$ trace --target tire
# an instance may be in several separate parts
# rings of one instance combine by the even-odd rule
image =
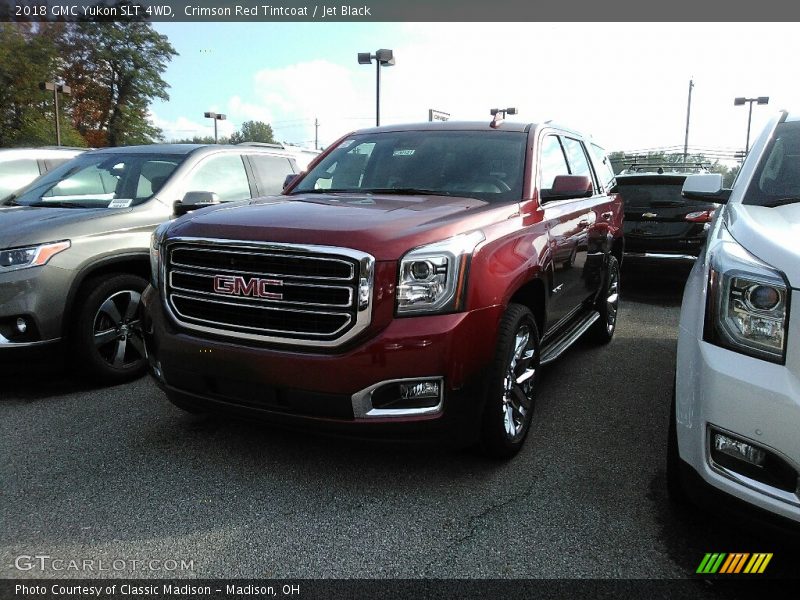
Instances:
[[[596,308],[600,316],[592,327],[590,337],[598,344],[607,344],[612,340],[616,329],[619,305],[620,285],[620,269],[618,259],[612,255],[608,257],[608,263],[600,296],[597,301]]]
[[[535,391],[539,376],[540,345],[539,334],[533,314],[527,307],[517,304],[510,304],[500,323],[494,361],[487,382],[485,402],[481,428],[481,445],[485,454],[495,458],[511,458],[521,449],[530,428],[535,401]]]
[[[197,406],[185,395],[172,392],[166,392],[167,399],[175,406],[185,412],[194,415],[200,415],[205,413],[206,411]]]
[[[91,379],[108,384],[116,384],[144,375],[147,364],[140,326],[140,297],[147,284],[146,279],[130,274],[111,274],[90,279],[83,287],[84,292],[79,299],[74,329],[70,338],[78,368]]]
[[[673,386],[667,444],[666,471],[666,479],[667,493],[670,500],[675,506],[684,506],[688,504],[689,500],[683,483],[682,476],[681,461],[678,447],[676,413],[676,402],[675,383]]]

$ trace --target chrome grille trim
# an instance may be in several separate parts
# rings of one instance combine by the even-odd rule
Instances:
[[[252,327],[244,325],[236,325],[232,326],[225,323],[183,315],[178,309],[176,305],[172,307],[178,315],[186,319],[201,320],[205,322],[230,327],[235,327],[239,329],[248,329],[256,331],[266,331],[278,333],[292,333],[301,335],[325,337],[335,335],[350,324],[352,317],[344,313],[338,313],[281,308],[248,304],[241,304],[194,297],[177,294],[171,294],[170,298],[176,298],[188,300],[196,302],[205,302],[211,304],[219,304],[238,307],[249,308],[268,311],[284,312],[290,312],[298,314],[306,314],[336,316],[343,316],[347,317],[347,321],[338,329],[331,333],[298,332],[264,328]]]
[[[268,277],[278,277],[290,279],[308,279],[338,281],[349,281],[353,279],[354,275],[353,265],[348,261],[326,257],[321,259],[315,259],[312,257],[295,255],[272,253],[258,253],[265,257],[288,258],[302,260],[322,260],[333,263],[343,264],[349,267],[350,273],[348,277],[303,276],[301,275],[281,274],[268,272],[210,267],[205,267],[193,265],[172,261],[172,252],[186,248],[186,246],[182,247],[170,249],[170,262],[171,266],[189,268],[204,271],[209,271],[219,273],[231,273],[253,275],[260,275]],[[219,254],[220,250],[214,250],[190,247],[191,250]],[[231,252],[226,252],[227,254],[248,255],[252,255],[252,252],[235,251]]]
[[[347,286],[321,285],[315,285],[308,283],[293,282],[284,282],[282,288],[299,287],[306,287],[316,289],[333,289],[344,290],[348,292],[348,299],[346,303],[342,304],[331,304],[311,302],[305,302],[286,300],[281,300],[250,297],[244,298],[249,301],[264,303],[287,304],[302,306],[311,306],[325,308],[350,308],[353,304],[353,289]],[[207,292],[181,287],[174,284],[172,278],[174,274],[196,277],[213,278],[211,274],[193,273],[188,271],[172,270],[169,274],[170,279],[169,283],[171,291],[181,291],[205,296],[220,297],[213,292]]]
[[[325,348],[333,348],[344,344],[364,331],[371,323],[374,283],[375,259],[369,254],[348,248],[331,246],[226,240],[208,238],[176,237],[165,240],[161,247],[160,282],[162,301],[167,314],[178,325],[188,330],[231,338],[271,344]],[[320,261],[329,261],[347,264],[350,268],[351,278],[349,285],[327,285],[328,281],[346,281],[340,278],[335,278],[246,271],[205,268],[188,265],[184,267],[193,270],[258,276],[283,279],[286,286],[349,288],[350,307],[309,305],[302,308],[290,308],[301,303],[239,296],[231,297],[211,293],[205,294],[192,290],[172,290],[171,285],[172,266],[179,266],[170,263],[172,250],[183,248],[195,251],[262,255],[282,258],[315,260],[317,254]],[[267,329],[220,322],[181,314],[172,301],[173,296],[180,300],[206,302],[220,306],[231,305],[248,309],[262,309],[299,314],[348,317],[346,323],[334,331],[324,333]],[[326,281],[318,286],[305,280]],[[188,273],[200,277],[204,273]],[[242,298],[240,302],[230,301],[235,298]],[[324,307],[329,310],[313,310]]]

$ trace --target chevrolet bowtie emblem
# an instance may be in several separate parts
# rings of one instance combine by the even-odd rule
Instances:
[[[648,213],[643,213],[642,216],[644,218],[653,218],[657,217],[657,215],[656,213],[646,212]]]

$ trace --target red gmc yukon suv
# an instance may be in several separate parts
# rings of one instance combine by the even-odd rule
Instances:
[[[557,358],[585,332],[602,345],[614,336],[619,296],[619,263],[623,254],[621,199],[612,190],[615,176],[602,149],[576,132],[551,124],[532,125],[495,121],[490,124],[454,122],[391,126],[363,130],[341,137],[280,195],[208,207],[161,226],[152,236],[152,283],[144,295],[144,333],[151,373],[172,402],[184,410],[236,412],[368,436],[454,436],[461,442],[480,441],[488,454],[506,457],[518,452],[530,427],[540,367]]]

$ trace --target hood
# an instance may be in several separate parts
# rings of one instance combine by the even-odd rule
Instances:
[[[263,198],[244,203],[203,209],[179,219],[170,230],[169,237],[182,236],[285,243],[329,245],[357,249],[372,254],[377,260],[394,260],[411,248],[479,228],[491,222],[505,219],[518,211],[518,203],[494,205],[472,198],[418,195],[406,196],[359,194],[298,194],[290,197],[284,196]]]
[[[800,290],[800,202],[772,208],[754,205],[730,204],[726,213],[726,225],[733,238],[748,251],[769,265],[783,272],[789,280],[791,287]]]
[[[102,209],[64,208],[31,207],[26,206],[0,207],[0,248],[18,247],[61,240],[101,232],[104,227],[96,222],[119,216],[119,211]]]

